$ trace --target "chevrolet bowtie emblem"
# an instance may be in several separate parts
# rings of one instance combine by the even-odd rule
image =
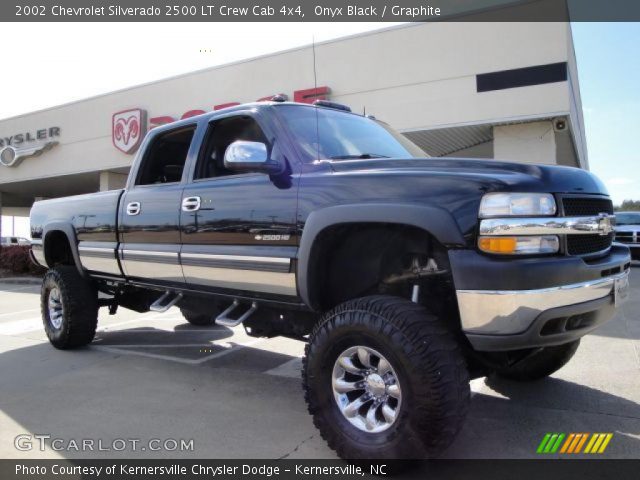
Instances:
[[[33,146],[18,148],[10,145],[0,149],[0,164],[7,167],[16,167],[26,158],[37,156],[59,144],[57,141],[51,141],[46,143]]]
[[[612,219],[615,219],[615,216],[611,216],[605,213],[600,213],[598,216],[598,233],[603,236],[609,235],[614,229]]]

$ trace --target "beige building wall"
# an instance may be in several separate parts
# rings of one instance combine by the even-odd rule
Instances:
[[[350,105],[354,111],[371,113],[401,130],[408,131],[478,123],[487,123],[573,113],[579,123],[579,99],[574,81],[477,93],[475,74],[534,65],[573,60],[569,26],[561,23],[459,23],[438,22],[429,24],[414,24],[316,45],[318,85],[330,86],[332,100]],[[134,157],[122,153],[113,147],[111,140],[111,115],[121,110],[140,107],[147,110],[148,116],[169,115],[177,117],[189,109],[211,110],[213,105],[232,101],[247,102],[270,94],[285,93],[291,98],[294,90],[314,87],[312,47],[305,47],[139,86],[62,106],[0,121],[0,136],[55,126],[61,127],[60,145],[38,157],[29,159],[16,168],[0,168],[0,184],[64,174],[120,169],[131,165]]]

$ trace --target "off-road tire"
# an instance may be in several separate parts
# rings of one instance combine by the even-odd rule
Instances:
[[[195,326],[210,326],[215,324],[215,314],[204,314],[195,312],[185,309],[181,308],[180,310],[184,318],[191,324]]]
[[[501,368],[495,371],[497,375],[508,379],[519,381],[535,381],[550,375],[558,370],[568,363],[575,353],[579,346],[580,342],[579,339],[573,342],[557,346],[552,346],[543,348],[534,353],[530,356],[510,367]]]
[[[327,443],[341,458],[353,460],[409,458],[413,459],[437,456],[451,443],[460,429],[467,412],[470,396],[469,379],[465,361],[455,338],[442,321],[422,306],[401,298],[388,296],[370,296],[345,302],[324,315],[312,332],[305,351],[302,370],[305,399],[314,423]],[[356,345],[363,345],[378,351],[390,362],[396,373],[402,390],[402,399],[396,419],[386,430],[377,433],[363,432],[350,423],[339,409],[333,395],[332,372],[337,357],[346,349]]]
[[[70,349],[86,345],[92,342],[96,332],[98,317],[98,298],[97,291],[92,284],[81,276],[75,266],[57,266],[47,271],[44,277],[41,289],[41,310],[44,327],[48,338],[52,345],[59,349]],[[58,290],[62,307],[61,324],[58,329],[53,325],[49,311],[49,295],[54,288]]]

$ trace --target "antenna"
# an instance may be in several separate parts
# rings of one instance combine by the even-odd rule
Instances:
[[[320,160],[320,150],[319,127],[319,117],[318,108],[316,105],[315,109],[316,119],[316,152],[317,150],[316,160]],[[315,41],[315,37],[316,36],[312,35],[312,44],[313,66],[314,84],[314,88],[317,92],[317,77],[316,60]]]
[[[314,88],[317,89],[317,76],[316,61],[315,42],[315,38],[316,37],[312,36],[312,44],[313,64],[314,84]]]

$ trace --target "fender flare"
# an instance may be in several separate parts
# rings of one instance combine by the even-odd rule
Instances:
[[[74,262],[80,274],[84,277],[86,274],[82,267],[79,254],[77,238],[76,235],[75,230],[72,224],[65,222],[51,222],[45,226],[42,237],[43,241],[42,242],[43,255],[46,261],[46,243],[48,234],[53,231],[60,231],[65,234],[69,243]],[[48,262],[46,266],[51,267]]]
[[[318,235],[326,228],[342,224],[365,223],[380,223],[413,226],[421,229],[430,234],[444,246],[465,246],[465,239],[457,223],[449,211],[439,207],[430,205],[402,204],[384,204],[368,203],[366,204],[350,204],[328,207],[311,213],[304,225],[297,257],[297,268],[296,277],[299,296],[308,307],[315,308],[314,301],[311,297],[308,272],[313,246]]]

